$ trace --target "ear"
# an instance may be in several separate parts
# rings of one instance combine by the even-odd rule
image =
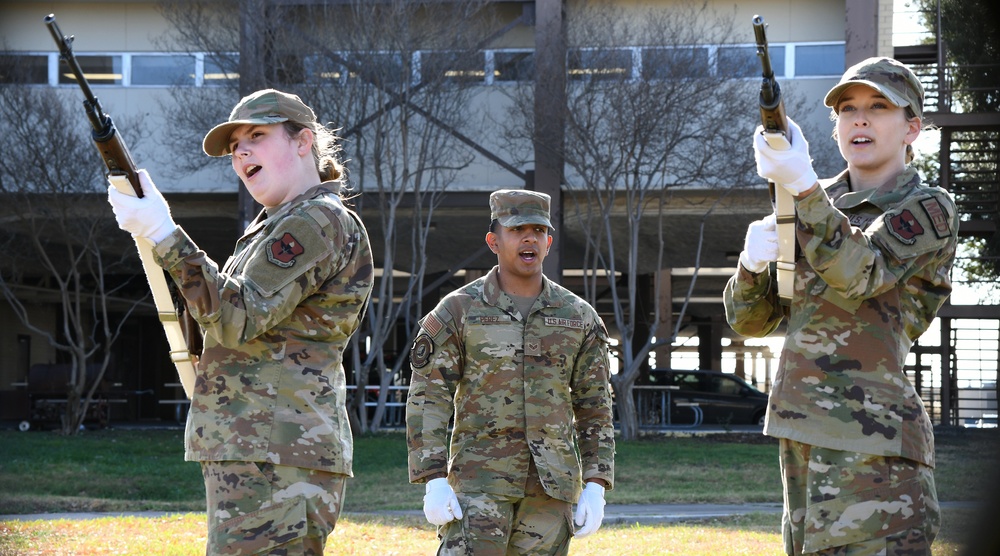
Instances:
[[[904,140],[905,144],[909,145],[913,144],[919,135],[922,129],[922,121],[920,117],[915,117],[907,119],[908,130]]]
[[[498,249],[497,244],[498,239],[496,234],[493,232],[488,232],[485,237],[486,244],[495,255]]]
[[[308,128],[303,128],[298,134],[296,138],[297,144],[297,150],[300,156],[311,155],[312,146],[315,138],[313,131]]]
[[[550,232],[547,236],[546,254],[548,253],[551,247],[553,240],[551,233]]]

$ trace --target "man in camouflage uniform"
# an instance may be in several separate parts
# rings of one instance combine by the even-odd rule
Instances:
[[[439,526],[440,554],[567,554],[575,517],[578,537],[596,531],[603,518],[604,490],[613,484],[614,446],[606,329],[591,305],[542,275],[542,262],[551,244],[548,195],[524,190],[501,190],[490,195],[492,222],[485,242],[498,257],[498,264],[485,276],[447,295],[423,320],[410,354],[412,373],[406,413],[410,482],[427,484],[423,508],[428,521]],[[449,441],[449,422],[454,416],[454,427]]]
[[[925,331],[952,290],[949,275],[955,254],[958,217],[954,199],[942,188],[923,186],[912,162],[912,143],[920,133],[924,91],[911,70],[893,59],[870,58],[847,70],[839,84],[829,91],[824,103],[834,110],[837,142],[849,168],[834,179],[817,180],[801,130],[789,119],[791,150],[771,149],[758,128],[754,146],[760,175],[783,186],[794,196],[797,215],[796,238],[801,254],[795,265],[794,292],[789,309],[780,307],[769,262],[776,260],[777,242],[773,215],[750,225],[739,268],[724,290],[728,321],[736,333],[761,338],[775,331],[782,319],[787,319],[787,331],[763,432],[780,439],[780,458],[785,497],[783,528],[787,554],[928,554],[939,527],[939,511],[933,477],[934,453],[932,425],[924,406],[903,370],[911,344]]]
[[[137,200],[109,188],[109,197],[122,229],[153,241],[156,262],[170,273],[204,334],[204,350],[198,363],[186,434],[186,460],[201,462],[206,485],[209,527],[208,554],[321,554],[342,509],[345,481],[352,472],[352,437],[346,409],[346,380],[342,363],[345,346],[360,323],[372,287],[373,263],[366,231],[358,216],[344,206],[339,195],[342,168],[336,158],[335,136],[318,123],[314,114],[297,96],[265,89],[241,99],[226,122],[211,130],[202,144],[208,156],[232,155],[234,170],[264,209],[238,241],[233,256],[220,269],[172,220],[166,203],[144,170],[139,174],[146,197]]]

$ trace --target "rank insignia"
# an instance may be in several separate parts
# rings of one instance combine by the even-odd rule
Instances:
[[[289,233],[287,232],[279,238],[270,240],[267,247],[267,257],[270,262],[282,268],[288,268],[294,265],[296,257],[304,253],[304,247]]]

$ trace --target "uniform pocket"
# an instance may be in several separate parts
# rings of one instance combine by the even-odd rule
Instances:
[[[916,476],[892,488],[873,488],[808,505],[804,522],[805,532],[803,551],[809,553],[829,548],[885,537],[912,527],[923,520],[926,513],[921,484]]]

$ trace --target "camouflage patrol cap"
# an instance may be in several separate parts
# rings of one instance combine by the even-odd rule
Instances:
[[[227,122],[217,125],[208,132],[203,141],[203,150],[210,156],[223,156],[230,153],[230,137],[233,131],[243,125],[251,124],[260,125],[280,123],[290,121],[302,124],[316,123],[316,115],[298,96],[271,89],[263,89],[242,98],[232,111]]]
[[[839,83],[828,92],[824,100],[825,105],[836,110],[836,106],[845,90],[854,85],[861,84],[866,85],[876,90],[897,107],[910,107],[916,116],[922,117],[924,90],[919,80],[908,67],[895,59],[883,57],[873,57],[865,60],[847,69]]]
[[[553,230],[549,214],[550,196],[546,194],[527,190],[497,190],[490,195],[491,220],[497,220],[503,227],[513,227],[526,224],[542,224]]]

